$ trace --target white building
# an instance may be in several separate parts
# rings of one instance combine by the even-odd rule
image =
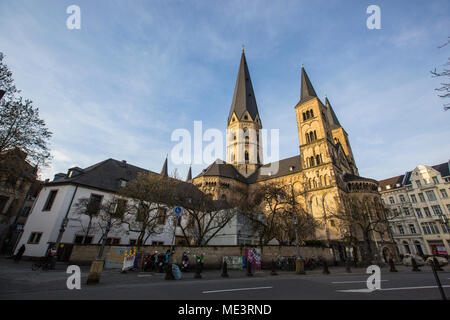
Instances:
[[[129,164],[125,161],[120,161],[109,159],[84,169],[76,167],[69,169],[67,174],[57,174],[53,181],[46,183],[36,199],[24,228],[22,236],[16,248],[20,248],[22,244],[26,245],[25,256],[40,257],[45,255],[50,245],[56,243],[63,223],[67,222],[61,241],[62,247],[59,253],[63,260],[69,257],[74,244],[83,242],[89,221],[88,216],[80,214],[77,205],[80,199],[90,199],[95,198],[103,203],[113,199],[117,191],[127,183],[137,177],[138,173],[150,171]],[[134,245],[138,237],[137,233],[128,231],[128,227],[124,225],[119,228],[112,229],[108,235],[107,244],[122,245]],[[171,245],[173,240],[173,223],[171,217],[162,219],[162,233],[150,236],[144,244],[158,244]],[[99,222],[93,218],[92,227],[85,243],[96,244],[100,242],[102,233],[99,227]],[[167,175],[167,163],[161,173]],[[167,215],[170,216],[171,210],[167,210]]]
[[[433,166],[418,165],[413,171],[409,171],[402,175],[379,181],[379,190],[384,204],[395,216],[390,222],[390,229],[395,240],[400,254],[410,253],[424,255],[439,254],[450,255],[450,229],[449,225],[450,215],[450,161]]]

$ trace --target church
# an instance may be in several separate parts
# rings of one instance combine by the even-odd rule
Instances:
[[[377,181],[359,176],[358,170],[349,140],[348,134],[339,121],[328,98],[323,102],[319,99],[303,66],[301,70],[301,84],[299,102],[294,106],[298,130],[299,154],[293,157],[282,159],[275,163],[263,163],[259,131],[263,128],[244,50],[243,49],[232,102],[227,122],[227,156],[226,161],[217,160],[192,179],[192,183],[205,193],[209,193],[217,200],[233,199],[235,190],[244,190],[250,194],[263,184],[271,183],[285,185],[293,185],[295,192],[313,216],[326,222],[324,226],[317,230],[315,240],[322,240],[332,247],[337,259],[347,256],[349,248],[341,244],[343,236],[335,221],[326,217],[339,208],[345,198],[351,196],[370,202],[381,203]],[[387,234],[381,236],[373,233],[371,237],[373,248],[378,253],[392,249],[392,238]],[[237,218],[236,237],[232,244],[256,244],[249,234],[243,235],[245,228],[239,228],[239,220]],[[216,238],[216,244],[230,244],[228,240],[221,243],[219,234]]]

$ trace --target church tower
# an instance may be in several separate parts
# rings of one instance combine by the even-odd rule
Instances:
[[[237,170],[246,178],[256,171],[262,162],[262,152],[260,144],[260,130],[262,126],[250,76],[245,56],[244,49],[243,49],[232,102],[228,119],[227,132],[227,162],[234,165]]]

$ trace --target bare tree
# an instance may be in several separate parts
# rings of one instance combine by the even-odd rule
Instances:
[[[184,221],[178,225],[188,245],[192,244],[195,246],[206,246],[225,226],[229,224],[236,214],[236,210],[225,200],[213,200],[212,195],[204,193],[191,184],[181,182],[178,184],[177,197],[177,204],[183,207],[184,211]]]
[[[435,77],[447,77],[447,82],[445,82],[441,83],[441,87],[435,89],[436,91],[441,92],[443,93],[438,95],[441,98],[450,98],[450,69],[447,67],[450,66],[450,58],[448,58],[448,61],[443,65],[444,69],[440,71],[437,71],[436,68],[432,71],[431,72],[432,76]],[[446,46],[450,43],[450,38],[449,36],[447,42],[437,48],[442,48]],[[449,110],[450,108],[450,103],[445,103],[444,106],[444,110]]]
[[[346,197],[342,203],[336,199],[337,207],[334,212],[330,212],[328,216],[337,220],[344,241],[353,246],[357,246],[360,251],[364,264],[370,264],[374,257],[374,251],[372,245],[377,235],[382,239],[389,234],[388,227],[388,221],[387,212],[383,205],[376,199],[366,198],[351,195]]]
[[[118,192],[120,196],[132,199],[125,209],[122,221],[128,226],[129,231],[139,233],[137,244],[138,248],[145,243],[150,236],[163,232],[165,223],[167,216],[167,209],[175,203],[176,180],[158,175],[153,173],[147,173],[143,174],[139,174],[137,178],[129,183]]]

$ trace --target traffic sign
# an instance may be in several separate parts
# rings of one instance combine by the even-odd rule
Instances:
[[[174,206],[173,215],[177,217],[178,217],[182,216],[183,208],[178,206],[176,206],[175,208]]]

